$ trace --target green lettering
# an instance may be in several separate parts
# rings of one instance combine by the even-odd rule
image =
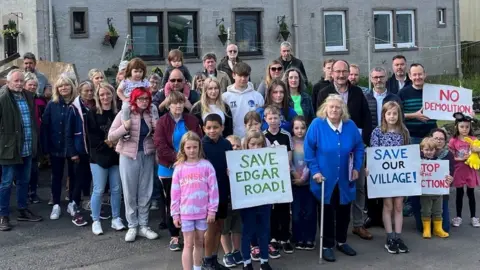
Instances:
[[[236,181],[239,182],[245,181],[245,179],[242,179],[242,172],[237,172],[236,175]]]
[[[278,172],[278,167],[274,167],[276,168],[271,168],[272,178],[272,179],[275,178],[280,178]]]
[[[276,153],[270,153],[268,154],[269,156],[269,161],[270,165],[278,165],[278,161],[277,163],[275,159]]]
[[[260,178],[260,174],[258,170],[254,170],[252,173],[253,179],[255,180],[259,180]]]
[[[271,193],[272,191],[272,190],[269,184],[270,183],[266,183],[265,182],[264,187],[262,191],[262,193],[266,193],[264,192],[268,189]]]
[[[240,165],[241,168],[245,168],[244,169],[249,167],[248,156],[249,155],[242,155],[241,158],[242,163]]]
[[[245,191],[245,195],[247,195],[252,194],[251,187],[252,189],[251,185],[245,185],[244,187]]]
[[[272,182],[272,188],[274,192],[279,190],[280,188],[280,186],[278,182]]]
[[[262,188],[260,184],[255,184],[254,186],[253,184],[253,189],[254,193],[258,193],[257,194],[261,192],[262,190]]]
[[[256,156],[257,155],[252,155],[251,160],[250,168],[251,166],[252,168],[255,164],[255,166],[259,166],[261,165],[259,161]]]
[[[271,178],[269,173],[267,169],[263,169],[262,178],[262,179],[266,180],[264,179],[269,179]]]

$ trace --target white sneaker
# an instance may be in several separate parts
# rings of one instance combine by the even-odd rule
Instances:
[[[452,226],[455,227],[459,227],[462,223],[462,218],[460,217],[456,217],[452,219]]]
[[[159,206],[157,201],[156,200],[152,200],[151,203],[150,210],[159,210]]]
[[[150,227],[144,226],[140,226],[140,230],[138,231],[138,235],[142,237],[145,237],[150,240],[153,240],[158,238],[158,234],[149,228]]]
[[[98,235],[102,235],[103,233],[103,231],[100,221],[94,221],[92,224],[92,230],[93,234]]]
[[[75,202],[70,202],[67,207],[67,213],[69,213],[73,218],[75,214],[75,206],[76,206]]]
[[[477,228],[480,227],[480,222],[479,218],[475,217],[473,217],[472,219],[471,217],[471,222],[472,226]]]
[[[125,236],[125,241],[127,242],[131,242],[135,241],[137,234],[137,228],[129,228]]]
[[[51,220],[58,220],[60,216],[61,212],[61,209],[59,205],[57,204],[55,204],[52,209],[52,211],[50,217]]]
[[[125,229],[125,227],[123,223],[121,218],[117,217],[119,218],[116,218],[112,219],[111,226],[111,228],[117,231],[120,231]]]

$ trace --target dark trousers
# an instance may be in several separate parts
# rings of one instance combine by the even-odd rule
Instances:
[[[351,203],[344,205],[340,205],[340,194],[338,185],[336,185],[334,189],[333,193],[331,197],[330,204],[324,204],[324,247],[327,248],[333,248],[335,245],[335,241],[338,243],[346,243],[347,237],[347,233],[350,220]]]
[[[283,203],[281,204],[274,204],[271,213],[271,238],[280,241],[288,241],[290,238],[290,222],[291,218],[290,213],[290,203]]]
[[[179,237],[180,233],[180,229],[176,228],[173,223],[173,218],[172,218],[170,209],[171,205],[171,192],[172,178],[162,178],[162,182],[165,193],[165,199],[167,219],[167,225],[171,237]]]
[[[463,202],[464,194],[464,187],[459,187],[461,188],[456,188],[456,211],[457,217],[462,217]],[[474,188],[468,188],[467,186],[467,195],[469,203],[470,215],[471,219],[472,218],[476,216],[476,204],[474,192]]]
[[[31,172],[29,186],[29,196],[35,196],[37,193],[38,182],[39,174],[38,163],[38,159],[36,158],[32,158]]]
[[[92,179],[92,176],[90,168],[89,155],[79,155],[79,161],[73,164],[73,169],[74,175],[70,178],[69,195],[71,203],[73,201],[77,206],[81,206],[82,191],[85,192],[87,185],[85,182],[88,182],[88,188],[90,188],[91,183]],[[90,194],[90,190],[88,190],[88,194]]]
[[[271,205],[262,205],[262,206],[240,209],[240,211],[242,222],[242,229],[241,250],[244,260],[250,260],[250,244],[255,237],[259,244],[260,254],[261,259],[268,259],[268,247],[270,240],[270,225]]]
[[[51,164],[51,188],[53,203],[56,204],[60,204],[61,198],[62,184],[64,173],[65,160],[67,162],[68,171],[68,175],[72,180],[74,177],[74,168],[73,163],[70,158],[50,156]]]
[[[165,195],[162,182],[155,173],[154,173],[153,190],[151,200],[154,201],[154,200],[158,202],[158,204],[160,215],[160,223],[165,223],[166,225],[166,212]],[[155,168],[154,172],[156,172],[157,171]]]
[[[315,240],[317,225],[316,227],[317,213],[317,205],[314,195],[310,192],[310,188],[307,184],[307,186],[292,186],[293,200],[291,207],[292,207],[292,240],[295,242],[314,242]]]

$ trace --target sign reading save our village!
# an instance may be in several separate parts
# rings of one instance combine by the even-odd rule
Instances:
[[[425,84],[423,88],[423,114],[431,119],[440,120],[454,120],[453,115],[456,112],[462,112],[463,114],[473,116],[474,110],[473,112],[472,90],[460,87],[457,87],[449,85]]]
[[[421,163],[419,145],[405,145],[407,146],[387,147],[375,147],[367,148],[367,166],[369,173],[367,180],[368,198],[384,198],[404,196],[416,196],[422,194],[420,167]]]
[[[227,162],[229,171],[232,205],[232,209],[239,209],[268,204],[281,203],[288,203],[293,201],[290,176],[288,155],[286,147],[282,146],[277,146],[258,149],[231,151],[226,152]]]
[[[449,160],[422,160],[421,168],[422,184],[422,195],[444,195],[449,194],[449,185],[446,180],[446,176],[449,175]]]

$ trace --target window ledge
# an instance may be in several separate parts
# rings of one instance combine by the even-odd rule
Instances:
[[[89,34],[87,33],[85,34],[70,34],[70,38],[73,39],[84,39],[89,38]]]
[[[239,56],[239,59],[242,60],[258,60],[265,59],[265,56],[261,55],[242,55],[244,56]]]
[[[390,48],[378,49],[374,49],[374,52],[386,52],[403,51],[415,51],[419,50],[419,48],[415,46],[416,47],[402,47],[398,48],[396,47]]]
[[[324,55],[347,55],[349,54],[349,50],[348,49],[345,49],[341,50],[331,50],[327,51],[325,50],[323,54]]]
[[[167,62],[164,60],[144,60],[147,66],[156,65],[167,65]],[[203,59],[195,58],[185,58],[184,61],[185,64],[200,63],[204,62],[201,60]]]

